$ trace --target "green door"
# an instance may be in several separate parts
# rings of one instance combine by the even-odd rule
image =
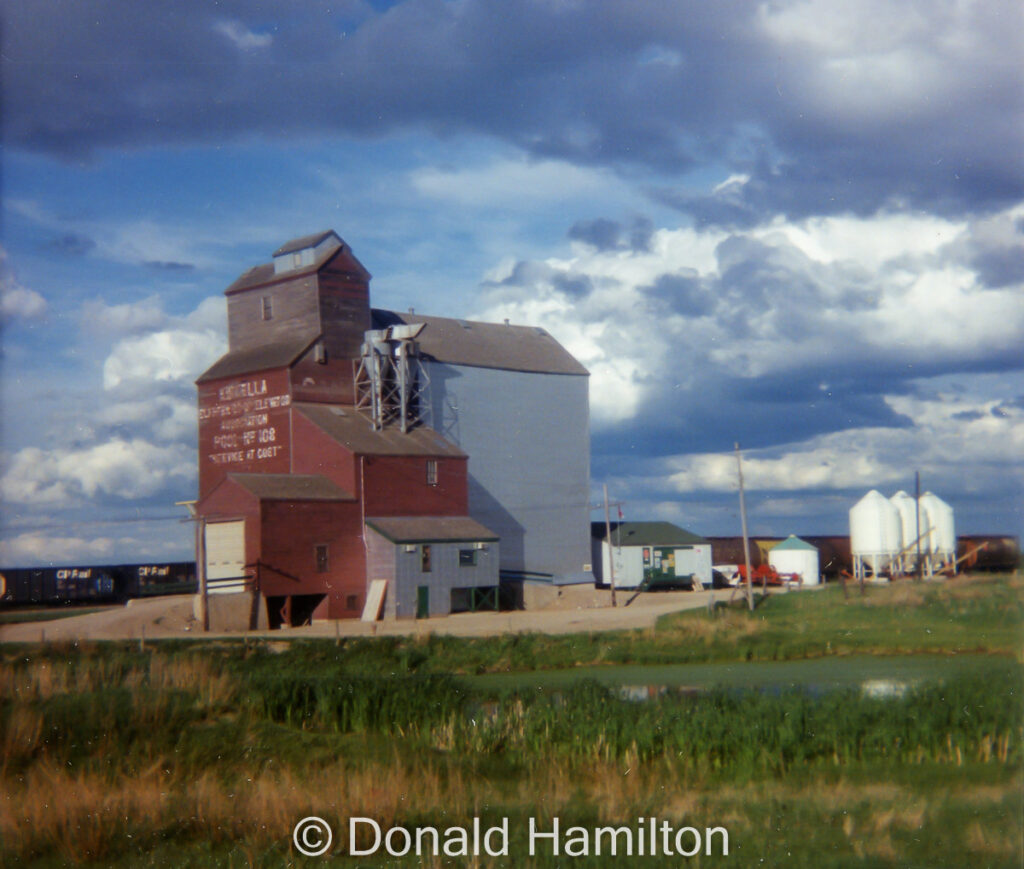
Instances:
[[[416,618],[429,618],[429,586],[422,585],[417,588],[417,605]]]

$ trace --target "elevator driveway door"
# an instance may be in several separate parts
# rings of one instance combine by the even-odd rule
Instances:
[[[207,590],[209,594],[226,594],[244,591],[246,586],[245,563],[245,524],[243,519],[239,521],[208,523],[205,528]]]

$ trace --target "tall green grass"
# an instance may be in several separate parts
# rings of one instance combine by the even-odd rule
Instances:
[[[870,593],[863,601],[819,594],[779,596],[754,613],[682,616],[655,632],[551,638],[530,636],[471,641],[435,637],[269,645],[249,642],[62,645],[0,648],[0,805],[0,863],[52,865],[291,865],[290,826],[306,814],[322,814],[339,826],[353,813],[392,823],[465,823],[475,815],[513,818],[513,830],[524,830],[528,818],[560,815],[564,824],[629,823],[640,815],[727,825],[739,865],[837,866],[1012,866],[1020,863],[1023,666],[1011,656],[993,655],[964,675],[923,683],[899,697],[874,698],[854,690],[766,692],[719,689],[695,694],[666,693],[642,702],[625,701],[613,688],[583,679],[554,691],[516,690],[497,695],[452,672],[512,668],[717,652],[731,634],[734,654],[766,655],[830,637],[867,635],[896,619]],[[947,639],[969,628],[990,639],[1017,622],[1019,588],[1009,582],[901,589],[905,640],[948,622]],[[514,853],[524,854],[525,841],[514,832]],[[536,866],[557,866],[556,858],[537,858]]]

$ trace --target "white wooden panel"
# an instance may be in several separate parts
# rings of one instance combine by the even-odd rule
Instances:
[[[238,521],[210,523],[205,526],[205,536],[207,590],[209,594],[237,593],[244,590],[247,578],[245,574],[245,524],[243,520]]]
[[[381,611],[387,586],[387,580],[383,579],[374,579],[371,582],[363,612],[361,617],[361,621],[368,622],[373,622],[380,619]]]

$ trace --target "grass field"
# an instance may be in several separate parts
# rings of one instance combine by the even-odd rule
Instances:
[[[622,858],[528,856],[527,824],[631,825],[648,816],[697,827],[722,825],[730,832],[729,857],[632,857],[638,866],[718,865],[818,867],[1019,867],[1021,862],[1022,744],[1021,582],[1006,577],[871,590],[864,599],[831,591],[773,597],[754,612],[690,613],[664,620],[655,631],[575,637],[377,639],[276,644],[245,642],[152,643],[0,647],[0,861],[5,865],[165,866],[311,866],[289,840],[294,823],[306,815],[322,815],[338,834],[338,865],[621,865]],[[640,703],[621,699],[612,687],[582,676],[540,692],[528,681],[497,691],[480,684],[486,673],[513,672],[526,678],[537,664],[629,665],[643,675],[643,663],[797,661],[818,656],[962,652],[975,651],[966,670],[945,669],[895,698],[868,697],[855,686],[822,692],[713,689],[689,694],[667,693]],[[476,815],[487,825],[509,818],[509,858],[346,858],[342,833],[350,816],[375,817],[383,826],[466,825]]]
[[[702,609],[661,617],[655,629],[567,635],[517,634],[484,638],[441,636],[346,639],[337,648],[315,641],[295,643],[297,655],[307,654],[311,665],[326,658],[359,673],[422,671],[476,674],[609,666],[795,660],[856,654],[897,655],[926,652],[944,654],[972,652],[1020,657],[1024,622],[1024,583],[1018,578],[983,576],[946,582],[900,583],[890,587],[868,587],[863,597],[852,587],[848,599],[840,587],[830,586],[819,591],[771,595],[750,614],[739,600],[727,607],[725,591],[713,615]]]

